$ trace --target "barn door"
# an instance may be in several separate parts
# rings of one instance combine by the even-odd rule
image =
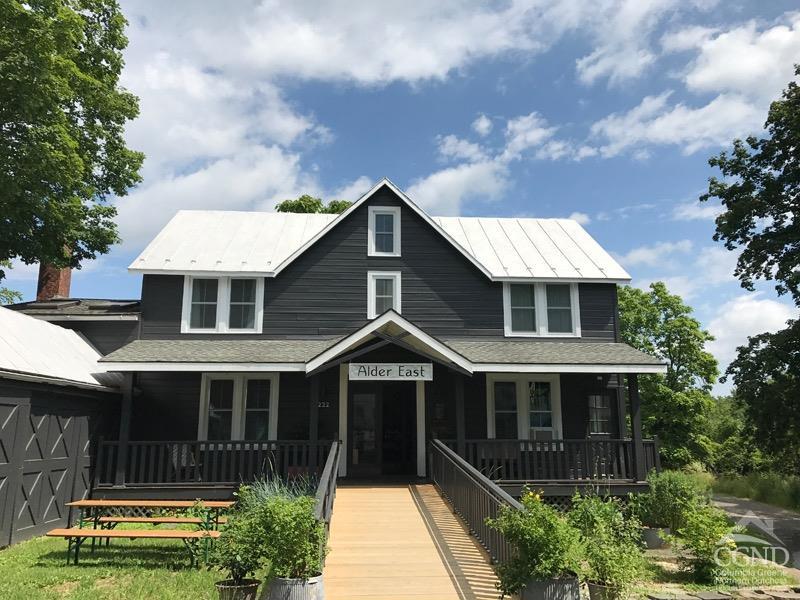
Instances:
[[[20,484],[19,480],[21,473],[24,442],[19,425],[28,418],[29,406],[25,399],[16,400],[3,398],[0,402],[0,547],[10,544],[14,525],[14,517],[13,502],[16,491]]]
[[[53,527],[66,525],[68,513],[65,503],[71,500],[76,476],[76,456],[82,452],[80,419],[75,412],[66,410],[55,410],[51,407],[33,404],[29,418],[23,421],[22,428],[25,444],[20,485],[17,486],[14,507],[15,521],[11,539],[12,543],[43,534]]]

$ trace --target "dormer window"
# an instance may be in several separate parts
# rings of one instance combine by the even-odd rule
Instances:
[[[368,220],[368,256],[398,257],[401,255],[400,224],[400,207],[376,207],[369,207]]]
[[[581,337],[580,328],[578,288],[577,283],[504,283],[503,292],[505,327],[505,336],[522,337]]]
[[[198,277],[186,276],[184,284],[183,311],[181,325],[181,333],[260,333],[262,329],[264,278],[246,277]]]

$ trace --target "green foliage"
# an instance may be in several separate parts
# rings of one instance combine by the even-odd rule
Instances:
[[[697,478],[689,474],[676,471],[662,471],[661,473],[651,472],[648,477],[649,491],[641,494],[631,495],[629,506],[630,511],[646,526],[660,528],[669,528],[674,532],[680,530],[686,523],[687,515],[692,512],[698,507],[708,504],[709,496],[709,490],[701,485]]]
[[[125,147],[124,124],[138,115],[138,99],[118,86],[122,65],[122,51],[128,43],[124,33],[126,22],[115,0],[5,0],[0,5],[0,215],[0,261],[18,257],[27,264],[43,261],[60,266],[79,266],[80,262],[106,252],[118,239],[114,217],[117,210],[104,202],[109,195],[122,196],[138,182],[143,155]],[[0,280],[5,276],[0,266]]]
[[[320,574],[325,553],[326,538],[324,524],[317,520],[315,514],[315,499],[307,496],[292,497],[281,495],[274,495],[267,498],[252,510],[254,520],[259,524],[257,529],[263,532],[264,557],[270,562],[272,575],[277,577],[306,579]]]
[[[690,553],[682,557],[683,564],[692,570],[694,577],[700,581],[711,581],[719,566],[717,560],[725,562],[729,560],[731,552],[736,549],[736,545],[731,536],[734,530],[724,511],[709,505],[698,505],[684,514],[684,522],[677,530],[682,547]]]
[[[576,494],[572,500],[572,507],[568,515],[569,522],[580,532],[584,547],[587,571],[586,576],[589,581],[607,586],[615,597],[624,597],[627,591],[645,572],[645,562],[641,546],[641,524],[635,515],[625,514],[617,498],[602,498],[598,496]]]
[[[714,339],[691,314],[692,310],[679,296],[670,294],[663,282],[655,282],[645,291],[628,286],[619,288],[619,307],[622,339],[637,349],[657,356],[667,364],[667,375],[650,375],[640,377],[640,394],[642,403],[643,429],[646,436],[658,436],[661,442],[662,454],[666,465],[680,467],[695,461],[709,462],[716,447],[708,435],[707,416],[713,404],[709,391],[718,374],[716,359],[705,348],[705,344]]]
[[[708,464],[714,473],[728,475],[741,475],[769,467],[769,458],[764,456],[754,436],[753,426],[747,414],[746,407],[734,390],[734,396],[715,398],[713,408],[709,413],[709,435],[716,445],[713,455]]]
[[[746,414],[755,431],[755,436],[759,443],[773,458],[773,467],[785,473],[800,475],[800,403],[797,399],[800,395],[800,320],[790,321],[787,329],[774,333],[765,333],[750,338],[747,345],[739,348],[738,356],[727,369],[736,386],[736,395],[747,407]]]
[[[317,484],[314,479],[304,474],[288,480],[281,478],[257,478],[247,484],[242,485],[236,493],[239,506],[244,510],[249,510],[257,507],[272,497],[297,498],[303,496],[315,496]]]
[[[723,178],[710,177],[708,191],[700,200],[718,199],[725,211],[717,217],[714,240],[721,240],[729,250],[741,248],[735,273],[746,289],[754,290],[754,280],[776,280],[778,293],[790,293],[800,306],[800,254],[796,251],[800,244],[800,230],[797,198],[800,193],[800,157],[796,151],[800,144],[800,87],[792,80],[783,92],[782,98],[771,103],[765,127],[768,135],[764,138],[749,137],[745,140],[734,140],[731,152],[723,152],[709,160],[710,165],[719,169]],[[800,64],[795,69],[795,75],[800,75]]]
[[[791,476],[775,473],[752,473],[742,476],[720,476],[713,483],[714,492],[755,500],[790,509],[800,511],[800,476]]]
[[[511,595],[517,593],[531,580],[543,580],[568,576],[578,573],[581,565],[582,549],[579,531],[562,515],[555,509],[543,503],[539,495],[526,490],[522,498],[522,511],[504,506],[496,519],[487,519],[487,524],[502,533],[506,540],[515,547],[516,553],[510,560],[498,566],[496,570],[499,580],[499,587],[503,594]]]
[[[295,199],[288,199],[283,201],[276,205],[277,212],[298,213],[315,213],[338,214],[343,212],[353,204],[345,200],[331,200],[326,206],[321,199],[305,194]]]
[[[212,564],[227,572],[234,583],[239,584],[245,579],[254,574],[264,564],[264,549],[266,532],[261,523],[250,511],[239,511],[229,516],[227,523],[223,526],[220,536],[214,545],[210,559]]]
[[[22,295],[20,292],[3,287],[0,287],[0,305],[5,304],[9,304],[22,300]],[[0,260],[0,268],[5,268],[7,269],[11,268],[11,262],[8,260]]]

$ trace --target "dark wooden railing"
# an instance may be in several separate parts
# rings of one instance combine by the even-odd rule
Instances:
[[[487,551],[494,562],[506,562],[512,555],[513,549],[501,533],[486,524],[486,518],[496,518],[503,506],[521,510],[521,504],[513,498],[438,439],[434,439],[429,444],[430,454],[429,459],[431,479],[450,503],[454,510],[469,527],[471,532]]]
[[[326,461],[318,482],[316,498],[316,515],[318,520],[325,522],[327,528],[329,526],[332,514],[337,485],[340,455],[340,442],[332,442]]]
[[[247,440],[225,441],[130,441],[125,465],[118,464],[120,453],[119,441],[99,440],[94,473],[94,487],[115,486],[181,485],[235,485],[260,477],[290,477],[300,474],[318,475],[324,466],[332,442],[296,441],[251,441]]]
[[[444,440],[447,446],[462,456],[468,463],[493,480],[512,481],[523,481],[636,480],[634,442],[629,439],[592,439],[535,441],[490,439],[486,440],[465,440],[460,444],[454,440]],[[645,440],[643,443],[645,470],[660,469],[657,440]]]

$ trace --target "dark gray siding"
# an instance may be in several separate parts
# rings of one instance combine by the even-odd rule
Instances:
[[[107,321],[60,321],[55,323],[65,328],[74,330],[82,334],[101,354],[105,355],[118,349],[138,338],[138,321],[132,320],[109,320]]]
[[[503,337],[502,283],[490,281],[486,276],[419,216],[406,206],[389,190],[384,188],[300,256],[275,278],[266,280],[263,332],[260,336],[233,334],[238,339],[253,337],[304,337],[345,335],[367,323],[367,272],[373,270],[398,271],[402,273],[402,315],[431,334],[442,337]],[[141,335],[143,339],[180,337],[183,276],[145,275],[143,279]],[[581,321],[584,339],[614,339],[616,287],[612,284],[580,284]],[[402,206],[402,257],[367,257],[368,205]],[[198,337],[220,337],[206,334],[183,334]]]

